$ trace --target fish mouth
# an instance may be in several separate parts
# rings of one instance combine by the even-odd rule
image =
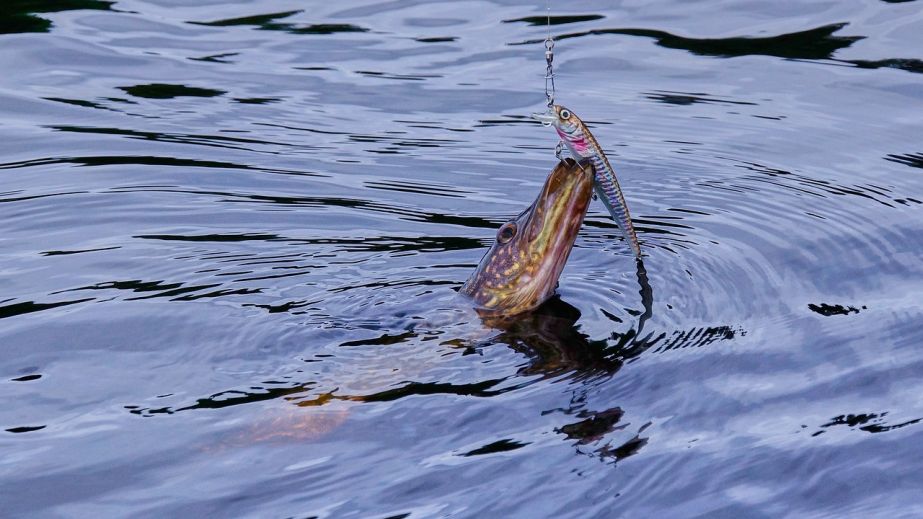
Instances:
[[[557,118],[556,114],[550,109],[546,112],[542,113],[535,113],[531,114],[532,118],[540,122],[545,126],[551,126],[556,122]]]
[[[528,232],[522,237],[529,240],[529,244],[523,244],[523,248],[530,248],[534,251],[541,251],[539,263],[561,264],[551,268],[551,284],[556,284],[557,276],[568,256],[574,241],[583,221],[592,188],[592,173],[571,160],[561,162],[549,176],[533,207],[526,227]]]
[[[542,190],[522,223],[522,229],[517,248],[525,253],[529,275],[520,277],[517,289],[521,312],[535,308],[554,294],[560,277],[582,224],[592,193],[593,176],[591,165],[588,169],[569,159],[559,163],[547,178]]]
[[[474,300],[476,309],[481,315],[512,316],[535,309],[555,293],[559,277],[562,272],[582,223],[591,198],[593,181],[592,166],[582,166],[569,159],[559,163],[549,175],[533,205],[511,222],[519,232],[508,242],[496,241],[480,263],[478,268],[460,290]]]

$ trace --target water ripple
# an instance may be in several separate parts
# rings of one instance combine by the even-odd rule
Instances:
[[[277,22],[276,20],[287,18],[300,14],[303,10],[296,10],[269,14],[248,16],[207,22],[187,22],[191,24],[214,27],[253,26],[260,30],[281,31],[293,34],[300,34],[323,35],[339,33],[367,32],[369,29],[350,24],[314,24],[300,25],[293,23]]]
[[[510,3],[377,1],[304,6],[273,0],[205,5],[164,0],[12,2],[0,18],[0,85],[0,373],[6,403],[0,413],[0,490],[6,515],[293,516],[568,516],[692,516],[782,514],[805,516],[917,515],[919,476],[922,285],[920,117],[920,40],[914,2],[738,3],[725,1],[603,5],[552,13],[558,100],[584,116],[619,173],[645,251],[637,264],[601,204],[593,202],[553,299],[535,313],[511,321],[485,322],[456,294],[504,223],[530,205],[553,164],[555,136],[528,116],[543,108],[545,6]]]
[[[596,29],[580,32],[555,35],[555,40],[563,40],[588,36],[612,34],[643,37],[655,39],[657,45],[666,48],[684,50],[696,55],[722,57],[726,58],[755,55],[765,55],[791,59],[830,59],[839,50],[843,49],[864,38],[863,36],[833,36],[849,24],[843,23],[835,23],[808,30],[766,37],[698,38],[688,38],[653,29],[630,28]],[[525,45],[541,43],[545,40],[528,40],[510,45]]]

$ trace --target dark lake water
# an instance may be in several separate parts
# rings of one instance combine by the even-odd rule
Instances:
[[[617,170],[645,253],[646,279],[599,201],[594,202],[560,282],[560,302],[506,330],[489,328],[459,304],[456,294],[503,222],[530,204],[554,163],[555,134],[527,117],[544,108],[544,1],[359,1],[7,0],[0,9],[0,513],[8,517],[917,517],[923,512],[923,3],[917,1],[793,2],[552,2],[558,101],[587,120]]]

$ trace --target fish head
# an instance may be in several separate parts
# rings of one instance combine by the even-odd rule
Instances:
[[[570,110],[560,105],[552,105],[546,112],[533,114],[532,117],[545,125],[554,127],[561,140],[567,147],[572,156],[579,160],[589,159],[593,153],[589,143],[583,122]]]
[[[548,176],[540,193],[532,205],[520,214],[500,227],[494,242],[460,292],[473,300],[475,308],[483,315],[502,316],[513,315],[535,309],[555,293],[558,281],[583,221],[592,195],[593,169],[590,165],[579,165],[571,160],[560,162]]]

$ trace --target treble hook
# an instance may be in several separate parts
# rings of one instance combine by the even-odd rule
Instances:
[[[564,160],[565,145],[563,141],[559,141],[556,146],[555,151],[555,155],[558,160]]]

